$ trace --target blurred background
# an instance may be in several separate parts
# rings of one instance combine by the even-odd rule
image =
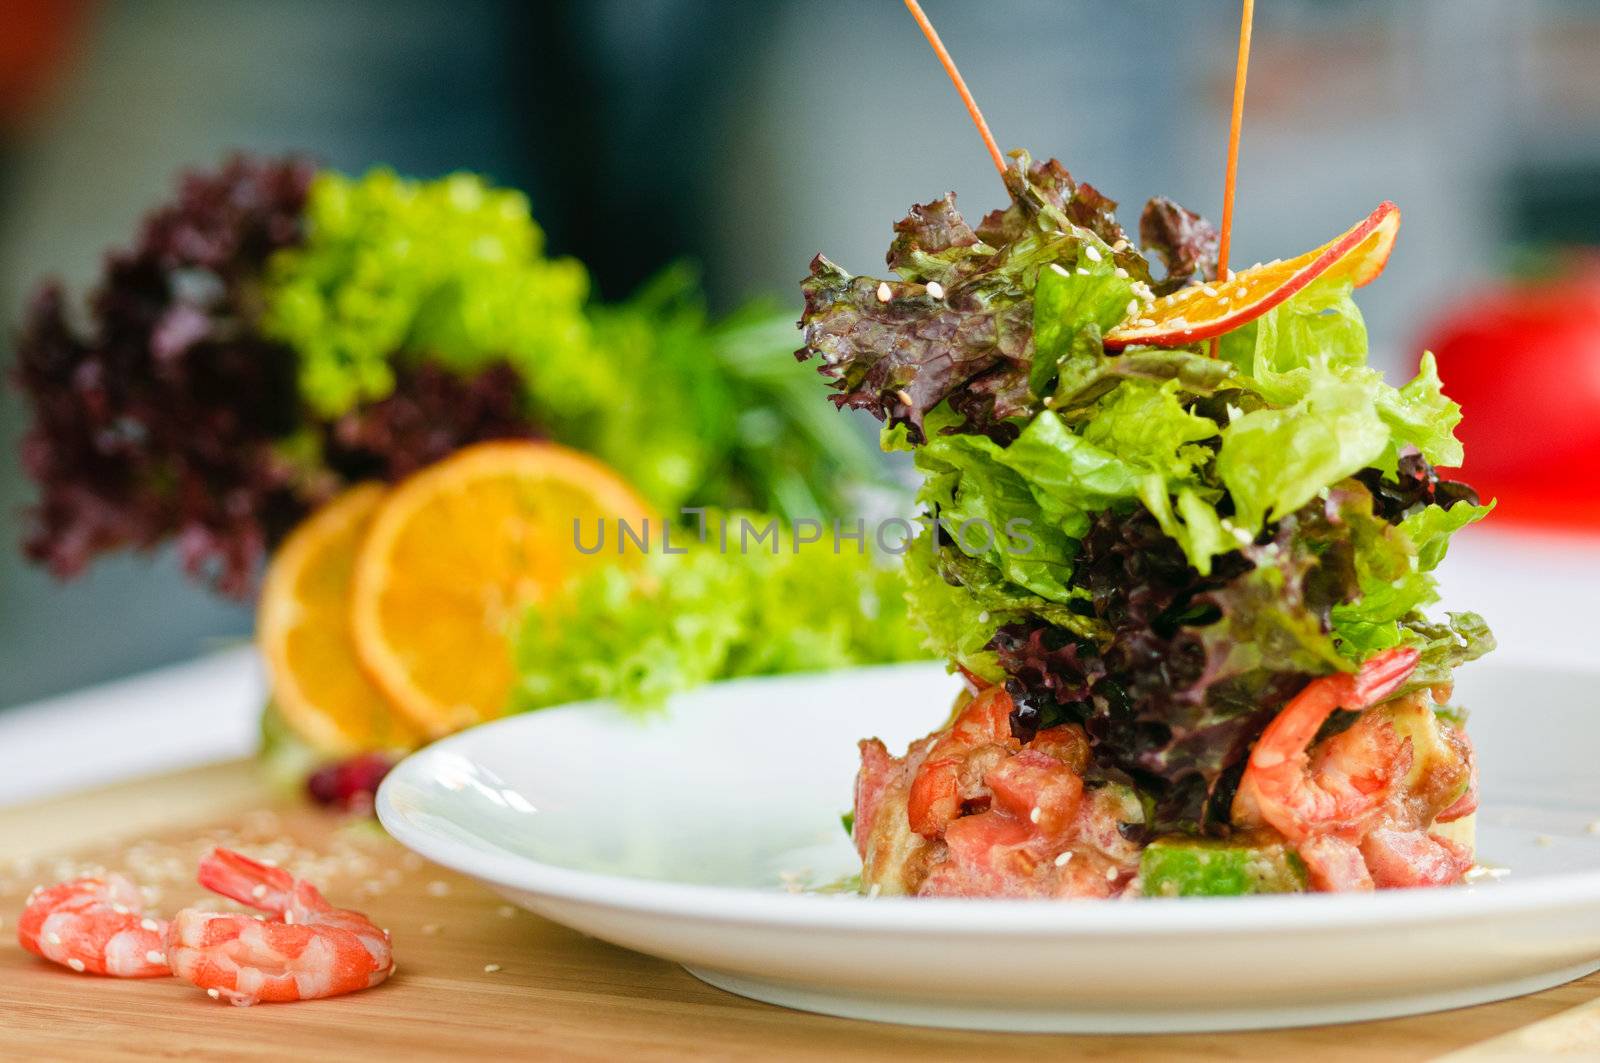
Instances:
[[[1002,191],[956,97],[898,2],[735,0],[341,0],[140,0],[0,0],[0,333],[9,336],[35,282],[56,275],[81,292],[109,246],[128,242],[144,209],[167,196],[181,166],[214,164],[227,150],[302,151],[352,173],[383,162],[417,177],[470,168],[527,190],[554,252],[582,258],[604,297],[617,298],[678,256],[700,259],[715,306],[770,292],[798,308],[797,282],[818,249],[856,272],[878,269],[892,222],[910,205],[954,188],[970,216],[999,203]],[[1404,208],[1404,234],[1387,274],[1363,296],[1377,362],[1398,379],[1426,342],[1439,340],[1446,390],[1490,394],[1498,387],[1483,353],[1528,340],[1533,328],[1471,321],[1507,275],[1550,273],[1570,251],[1600,243],[1600,6],[1580,0],[1275,0],[1259,8],[1240,170],[1234,259],[1244,263],[1297,253],[1330,238],[1387,197]],[[1056,156],[1135,213],[1147,196],[1163,194],[1217,216],[1237,17],[1235,0],[1000,0],[986,4],[926,2],[1003,145]],[[180,659],[249,635],[251,611],[183,578],[171,555],[113,557],[65,586],[23,561],[14,544],[33,493],[14,457],[25,414],[19,396],[0,399],[0,707]],[[1455,567],[1511,572],[1499,593],[1510,603],[1541,578],[1554,599],[1574,602],[1600,589],[1600,567],[1583,529],[1596,527],[1594,490],[1566,464],[1556,485],[1538,479],[1519,500],[1516,468],[1489,484],[1518,538],[1467,540]],[[1593,406],[1564,423],[1485,405],[1483,423],[1600,471]],[[1532,395],[1544,380],[1568,394],[1600,386],[1595,332],[1519,358]],[[1506,619],[1478,601],[1503,635]]]

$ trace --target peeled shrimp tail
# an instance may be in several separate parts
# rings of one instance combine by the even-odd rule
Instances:
[[[197,877],[199,884],[212,891],[259,910],[280,914],[301,908],[330,907],[313,886],[299,881],[282,869],[259,862],[231,850],[216,848],[201,860]]]

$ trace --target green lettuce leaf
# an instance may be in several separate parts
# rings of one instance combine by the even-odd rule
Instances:
[[[741,513],[708,517],[707,541],[698,543],[692,530],[674,529],[671,554],[653,551],[634,565],[599,566],[578,579],[550,605],[531,608],[514,634],[513,650],[518,676],[510,708],[520,712],[586,698],[615,698],[631,708],[654,708],[670,695],[713,680],[893,662],[923,657],[920,639],[906,617],[900,573],[884,559],[824,529],[819,540],[796,545],[796,531],[819,535],[815,527],[777,527],[777,539],[741,537],[739,521],[749,520],[753,537],[764,531],[774,518]],[[726,551],[719,544],[725,519],[729,541]]]

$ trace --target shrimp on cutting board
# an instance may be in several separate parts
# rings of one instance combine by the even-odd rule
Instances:
[[[166,935],[166,952],[174,974],[213,996],[241,1006],[264,1002],[280,1003],[329,997],[369,988],[384,982],[394,970],[390,935],[358,912],[333,907],[311,883],[296,879],[285,871],[219,847],[201,861],[198,879],[202,886],[275,917],[267,920],[246,914],[185,909],[174,916]]]
[[[128,879],[114,874],[103,877],[84,877],[32,892],[18,924],[18,941],[28,952],[81,973],[132,978],[161,977],[171,974],[164,945],[167,922],[143,914],[141,891]]]

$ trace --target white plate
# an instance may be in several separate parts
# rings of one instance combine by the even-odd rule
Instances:
[[[878,733],[894,748],[927,730],[942,718],[955,684],[937,666],[917,665],[721,684],[678,698],[665,715],[640,720],[605,704],[570,706],[495,722],[446,739],[402,762],[378,794],[378,813],[391,834],[422,855],[481,880],[519,905],[596,937],[682,963],[696,976],[732,992],[802,1009],[886,1021],[985,1029],[1115,1032],[1242,1029],[1373,1019],[1479,1003],[1550,987],[1600,968],[1600,782],[1600,673],[1516,670],[1481,663],[1463,670],[1457,701],[1473,709],[1472,729],[1483,766],[1479,858],[1512,869],[1503,880],[1452,889],[1246,898],[1061,902],[882,899],[791,892],[797,876],[818,884],[855,872],[858,862],[838,819],[850,804],[858,738]]]

